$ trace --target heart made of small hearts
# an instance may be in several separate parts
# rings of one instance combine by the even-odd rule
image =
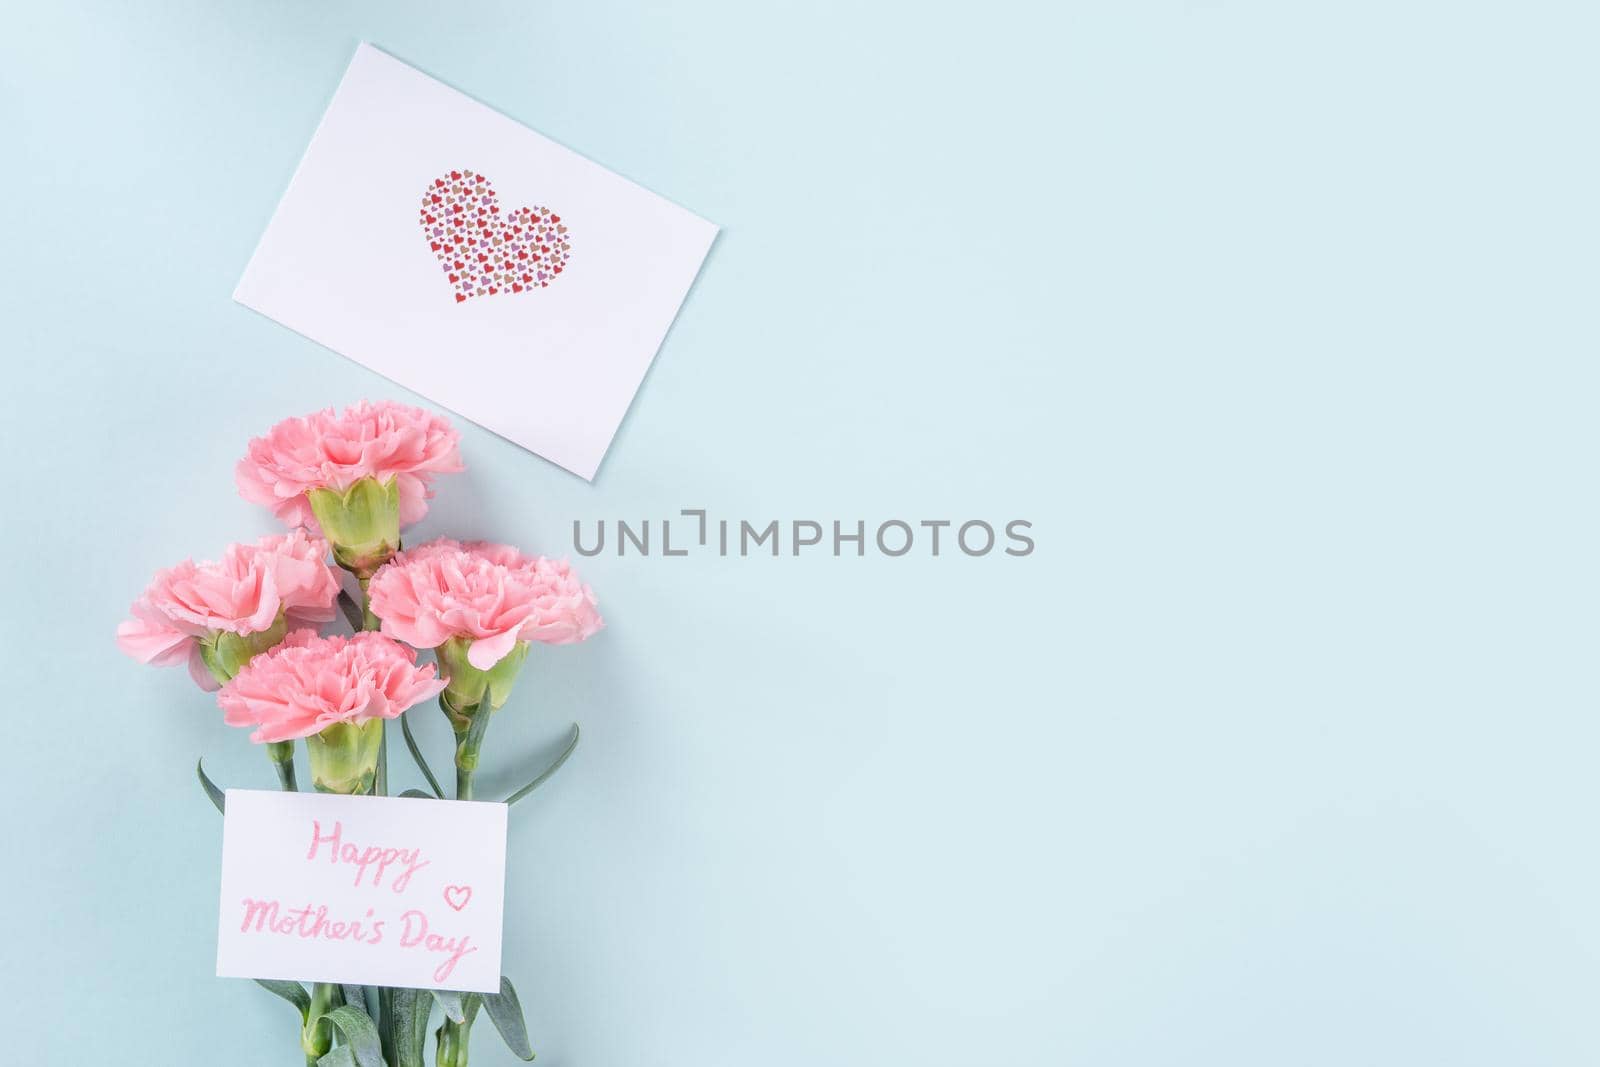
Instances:
[[[426,239],[454,291],[456,304],[473,298],[547,287],[566,267],[571,247],[570,231],[560,215],[545,207],[522,207],[503,213],[489,178],[469,170],[454,170],[431,181],[421,200],[420,222]]]
[[[447,885],[443,891],[445,901],[451,908],[459,912],[465,908],[471,899],[472,891],[470,886]]]

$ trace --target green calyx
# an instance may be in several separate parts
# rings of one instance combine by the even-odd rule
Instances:
[[[442,676],[447,680],[447,687],[441,695],[441,704],[455,732],[461,734],[468,730],[472,719],[487,698],[490,710],[497,710],[504,705],[526,661],[530,646],[529,642],[518,642],[511,651],[487,671],[474,667],[467,658],[472,642],[470,638],[453,637],[435,650]]]
[[[325,537],[332,547],[336,562],[362,579],[370,578],[400,548],[399,491],[396,477],[382,483],[368,476],[359,480],[342,492],[329,488],[318,488],[307,491],[308,501]]]
[[[383,719],[371,719],[364,723],[336,723],[305,739],[314,788],[319,792],[353,795],[370,794],[376,776],[378,759],[383,735]]]
[[[220,685],[225,685],[256,655],[277,646],[287,635],[287,621],[281,612],[269,629],[256,633],[242,635],[223,630],[211,631],[198,639],[201,658],[212,675]]]
[[[440,694],[439,702],[456,735],[457,800],[473,799],[473,781],[484,736],[493,712],[504,705],[528,655],[529,642],[519,642],[488,671],[475,668],[467,658],[472,642],[470,638],[454,637],[434,650],[448,687]]]

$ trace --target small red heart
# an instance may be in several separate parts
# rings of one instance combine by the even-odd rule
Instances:
[[[436,241],[431,241],[430,244],[431,250],[436,251],[434,252],[440,251],[442,247],[440,243]]]
[[[467,298],[465,295],[458,293],[454,296],[457,303],[464,302]]]
[[[455,273],[451,273],[448,275],[450,283],[457,283],[459,280],[459,275]]]
[[[561,220],[559,215],[551,215],[549,217],[551,222],[555,223],[559,223]]]
[[[459,181],[463,175],[458,171],[453,171],[449,173],[451,178],[453,180]]]
[[[489,294],[495,294],[498,290],[494,287],[490,287],[488,290]]]
[[[432,203],[437,204],[442,203],[442,198],[435,194],[430,197]]]
[[[512,292],[515,293],[523,291],[523,286],[519,283],[514,283],[511,287]]]
[[[442,179],[434,181],[434,186],[437,188],[442,188],[445,186],[445,182]]]

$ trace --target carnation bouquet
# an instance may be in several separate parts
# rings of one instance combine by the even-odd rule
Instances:
[[[144,664],[185,665],[199,687],[215,693],[226,724],[249,729],[249,740],[262,746],[283,790],[296,791],[295,749],[303,741],[313,790],[348,795],[388,795],[389,724],[398,720],[404,742],[431,791],[407,790],[401,796],[447,798],[405,720],[408,710],[435,697],[454,733],[455,800],[470,800],[491,717],[508,702],[534,642],[560,645],[586,640],[603,626],[593,595],[564,562],[524,554],[508,545],[440,539],[405,549],[400,531],[426,514],[434,476],[462,470],[458,432],[437,415],[395,403],[362,402],[339,413],[329,410],[285,420],[251,442],[236,469],[237,490],[248,500],[269,507],[289,531],[227,548],[218,561],[185,561],[156,575],[116,633],[120,648]],[[465,1067],[473,1022],[485,1013],[516,1056],[533,1058],[515,989],[504,977],[496,994],[257,980],[299,1010],[299,1041],[308,1067],[423,1067],[425,1039],[435,1010],[441,1020],[434,1034],[436,1067]],[[575,724],[560,757],[503,801],[514,805],[554,773],[578,743]],[[225,796],[198,764],[200,782],[220,812]],[[418,663],[423,650],[432,651],[433,663]]]

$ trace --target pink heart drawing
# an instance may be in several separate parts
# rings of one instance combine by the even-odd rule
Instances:
[[[566,268],[571,248],[571,235],[561,216],[545,207],[521,207],[504,214],[491,184],[485,176],[469,170],[454,170],[433,180],[423,194],[419,216],[424,236],[453,289],[456,304],[472,298],[546,287]]]
[[[459,912],[466,907],[472,895],[472,890],[470,886],[447,885],[444,889],[444,899],[450,907]]]

